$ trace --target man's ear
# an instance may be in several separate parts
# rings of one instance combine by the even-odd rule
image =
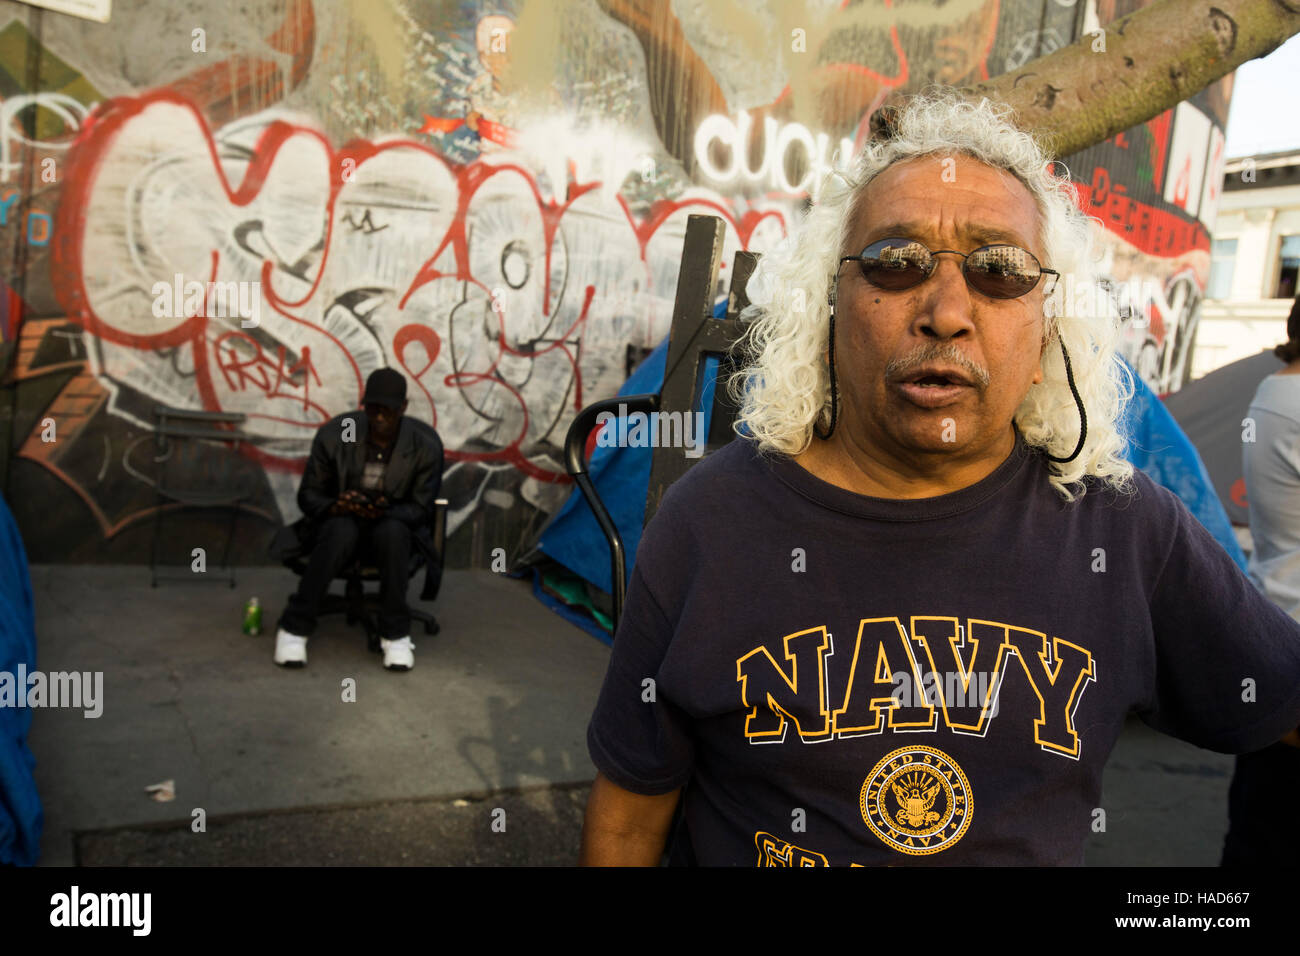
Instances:
[[[1043,335],[1041,341],[1038,367],[1032,380],[1032,384],[1038,384],[1044,381],[1045,375],[1042,368],[1042,363],[1051,340],[1051,334],[1049,330],[1047,322],[1044,322]]]

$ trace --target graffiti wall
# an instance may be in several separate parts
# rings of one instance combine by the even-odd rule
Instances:
[[[146,0],[100,24],[0,1],[0,358],[5,491],[35,561],[145,561],[155,518],[165,517],[169,542],[222,537],[224,515],[170,507],[156,492],[161,469],[178,466],[188,487],[244,488],[249,496],[233,559],[260,563],[272,529],[298,515],[294,497],[312,435],[325,420],[357,406],[367,374],[388,365],[406,374],[411,413],[436,427],[446,447],[452,566],[483,566],[496,546],[519,555],[571,488],[562,466],[562,439],[576,411],[617,391],[637,360],[667,335],[686,217],[710,212],[727,222],[726,264],[737,249],[770,249],[797,219],[820,173],[846,162],[863,139],[870,115],[891,91],[994,77],[1128,12],[1108,0],[805,2],[714,0],[268,0],[248,3]],[[1080,184],[1083,206],[1107,226],[1106,270],[1130,318],[1127,348],[1144,375],[1163,392],[1181,384],[1209,266],[1207,229],[1221,176],[1227,88],[1219,88],[1065,162]],[[178,462],[154,443],[156,406],[242,414],[239,448],[204,442]]]

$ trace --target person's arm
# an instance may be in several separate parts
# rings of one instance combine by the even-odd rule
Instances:
[[[443,453],[440,440],[431,436],[428,445],[420,456],[411,485],[411,496],[407,499],[389,503],[384,514],[401,521],[416,530],[428,523],[440,489],[443,464]]]
[[[684,598],[683,583],[691,581],[697,544],[680,506],[680,486],[674,485],[642,533],[622,614],[617,626],[607,672],[587,732],[588,751],[598,772],[586,810],[579,861],[583,865],[658,865],[663,852],[680,795],[694,775],[696,730],[692,716],[684,707],[686,688],[671,676],[673,644]]]
[[[620,787],[598,772],[591,790],[584,819],[579,866],[657,866],[663,853],[680,793],[680,787],[666,794],[649,796],[631,792]]]
[[[1275,560],[1262,563],[1258,561],[1261,538],[1270,532],[1286,540],[1295,540],[1300,533],[1300,510],[1296,503],[1296,494],[1300,487],[1300,431],[1291,416],[1278,413],[1258,404],[1258,391],[1248,413],[1256,419],[1258,431],[1254,441],[1243,444],[1242,471],[1250,507],[1250,519],[1257,549],[1249,574],[1253,584],[1296,621],[1300,622],[1300,555],[1277,555]],[[1284,745],[1300,748],[1300,731],[1293,727],[1279,741]]]
[[[297,499],[300,510],[310,518],[319,517],[330,511],[339,500],[342,492],[334,462],[324,442],[322,428],[314,436],[309,457],[298,492]]]
[[[1255,587],[1223,549],[1172,493],[1155,485],[1152,490],[1164,506],[1153,509],[1152,540],[1164,534],[1170,545],[1149,602],[1155,645],[1153,706],[1140,714],[1149,727],[1207,749],[1223,753],[1250,753],[1289,739],[1300,722],[1300,625]]]

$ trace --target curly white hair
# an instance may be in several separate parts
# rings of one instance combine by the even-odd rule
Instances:
[[[1131,491],[1132,465],[1125,458],[1126,439],[1120,432],[1121,413],[1135,389],[1130,371],[1116,354],[1120,320],[1115,308],[1076,307],[1063,293],[1066,277],[1095,289],[1094,226],[1078,207],[1069,175],[1054,173],[1052,159],[1034,136],[1013,125],[1011,108],[985,100],[977,105],[963,100],[953,91],[935,87],[912,97],[896,115],[889,138],[869,141],[846,174],[829,172],[799,230],[763,257],[747,289],[751,304],[743,316],[754,321],[732,354],[738,371],[725,383],[739,408],[736,431],[748,431],[762,451],[797,456],[810,446],[815,422],[825,431],[831,418],[830,378],[825,356],[830,308],[826,301],[838,259],[852,227],[860,198],[871,181],[894,163],[936,154],[965,155],[1014,175],[1028,188],[1040,212],[1040,243],[1050,264],[1063,278],[1045,304],[1044,381],[1031,387],[1013,417],[1027,443],[1061,459],[1073,452],[1079,438],[1079,412],[1068,385],[1059,340],[1068,348],[1075,383],[1087,413],[1087,437],[1079,456],[1067,464],[1052,463],[1051,483],[1067,502],[1085,494],[1085,476],[1094,476],[1119,491]]]

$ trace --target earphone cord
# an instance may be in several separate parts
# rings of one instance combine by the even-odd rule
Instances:
[[[835,430],[837,419],[837,404],[836,383],[834,359],[834,304],[832,298],[829,322],[829,370],[831,393],[831,416],[828,430],[823,434],[818,430],[815,421],[813,426],[815,434],[822,440],[828,440]]]
[[[1081,399],[1074,380],[1070,358],[1064,344],[1063,338],[1058,336],[1065,364],[1068,383],[1079,412],[1081,424],[1081,430],[1077,445],[1070,456],[1063,458],[1045,454],[1049,460],[1059,463],[1067,463],[1074,460],[1081,452],[1086,441],[1087,427],[1086,409]]]

